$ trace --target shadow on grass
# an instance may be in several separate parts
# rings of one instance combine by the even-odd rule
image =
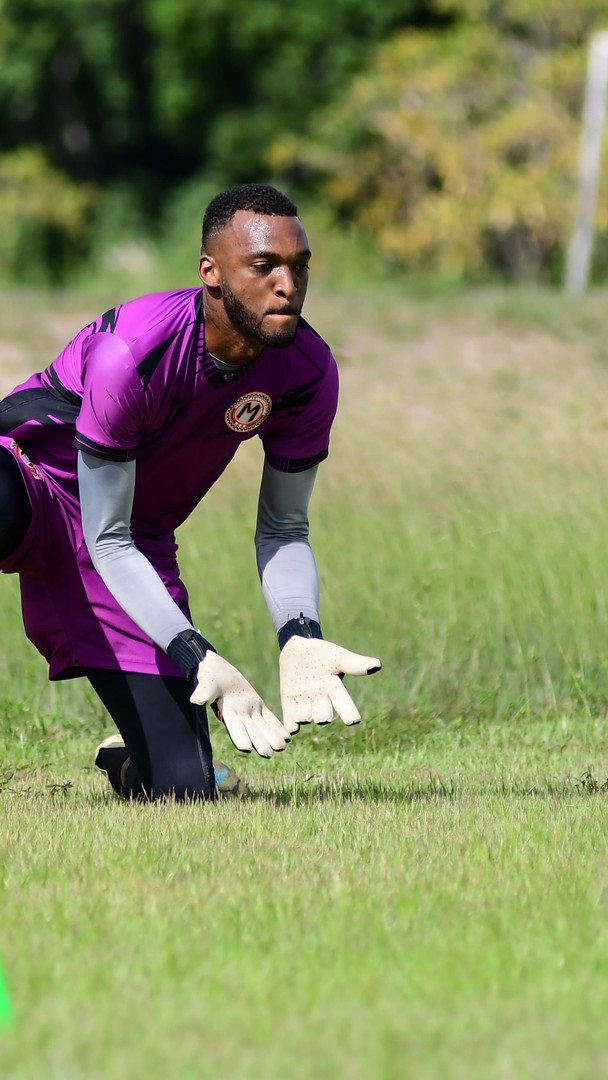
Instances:
[[[315,782],[312,777],[307,787],[301,780],[291,787],[285,786],[274,789],[254,789],[248,797],[252,801],[269,803],[279,806],[296,806],[327,802],[339,802],[404,805],[425,802],[456,802],[467,799],[492,798],[514,798],[564,799],[592,795],[608,796],[608,778],[601,782],[589,772],[575,778],[548,778],[542,781],[537,779],[500,777],[487,781],[470,781],[464,776],[440,779],[431,777],[425,782],[393,785],[384,781],[365,780],[361,781]]]
[[[292,783],[270,788],[252,786],[247,793],[236,797],[229,795],[220,797],[218,805],[238,801],[245,804],[263,804],[285,807],[311,806],[317,803],[348,803],[405,805],[426,802],[455,802],[484,798],[570,799],[593,796],[608,797],[608,778],[600,781],[590,769],[579,777],[535,778],[500,776],[487,780],[469,780],[465,774],[447,778],[430,777],[425,781],[408,783],[342,778],[326,781],[313,775],[297,779]],[[70,782],[59,782],[42,779],[39,774],[28,777],[6,773],[0,776],[0,801],[9,798],[78,803],[87,807],[104,807],[124,804],[123,800],[110,790],[96,791],[78,789]]]

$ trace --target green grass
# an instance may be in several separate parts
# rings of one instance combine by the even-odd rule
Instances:
[[[2,581],[3,652],[0,658],[0,961],[12,999],[13,1027],[0,1030],[0,1075],[8,1080],[81,1080],[319,1077],[474,1080],[585,1080],[607,1073],[608,946],[606,840],[608,821],[608,508],[608,378],[598,326],[605,297],[595,293],[574,305],[548,293],[481,292],[402,297],[397,281],[366,293],[313,291],[309,317],[336,345],[342,373],[342,400],[329,462],[321,469],[313,511],[313,542],[321,575],[325,634],[385,662],[381,675],[347,682],[365,717],[359,728],[306,729],[271,763],[237,756],[214,720],[214,747],[248,778],[251,797],[210,807],[128,806],[113,798],[91,767],[91,750],[110,727],[101,707],[83,682],[49,686],[43,663],[21,638],[16,580]],[[276,648],[254,569],[253,528],[260,459],[253,443],[181,533],[182,564],[196,617],[212,639],[278,708]],[[0,297],[8,359],[37,363],[42,346],[29,321],[31,295]],[[75,293],[46,310],[44,348],[50,351],[93,313]]]
[[[501,738],[501,750],[482,734],[471,754],[434,752],[432,743],[392,760],[369,754],[354,773],[346,755],[330,755],[310,774],[296,764],[305,752],[268,770],[251,762],[252,799],[215,808],[126,806],[112,800],[82,778],[70,792],[47,791],[40,781],[30,791],[4,796],[4,844],[3,948],[16,1018],[14,1031],[3,1035],[3,1077],[239,1076],[460,1077],[602,1076],[608,1062],[604,1018],[608,1003],[605,851],[606,797],[593,776],[564,777],[564,753],[534,732],[523,747],[517,738]],[[593,745],[595,732],[588,727],[573,738]]]

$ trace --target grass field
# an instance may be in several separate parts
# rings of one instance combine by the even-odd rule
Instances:
[[[110,729],[101,707],[81,682],[49,686],[43,663],[22,639],[16,580],[3,580],[3,647],[0,662],[0,789],[2,890],[0,956],[12,1002],[13,1021],[0,1030],[0,1076],[9,1080],[108,1080],[217,1077],[494,1080],[588,1080],[608,1074],[608,877],[606,831],[608,823],[608,356],[603,292],[576,301],[535,290],[417,293],[388,285],[313,291],[306,315],[335,346],[342,374],[342,400],[329,460],[322,468],[314,501],[312,538],[321,574],[325,633],[353,649],[383,657],[382,674],[348,682],[365,718],[359,728],[306,729],[270,764],[236,755],[216,724],[213,745],[250,781],[251,797],[210,807],[130,806],[113,799],[91,768],[91,748]],[[182,564],[194,609],[205,632],[278,708],[276,647],[255,574],[252,531],[261,457],[253,442],[181,533]],[[0,297],[2,390],[50,359],[72,332],[116,297],[105,289],[99,295],[6,293]],[[206,575],[204,553],[214,560],[213,578]]]

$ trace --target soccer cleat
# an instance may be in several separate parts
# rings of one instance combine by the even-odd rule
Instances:
[[[251,791],[246,781],[238,776],[236,772],[225,763],[221,761],[214,761],[214,772],[217,792],[222,796],[230,796],[239,797],[248,795]]]
[[[118,733],[105,739],[97,748],[94,761],[95,767],[106,776],[114,791],[120,795],[124,794],[121,783],[120,776],[123,765],[128,756],[123,739]],[[239,797],[249,793],[249,786],[226,763],[219,761],[214,763],[214,771],[216,788],[219,794]]]
[[[118,733],[105,739],[97,748],[94,761],[95,767],[106,776],[114,791],[120,795],[124,795],[120,779],[121,770],[128,756],[123,739]]]

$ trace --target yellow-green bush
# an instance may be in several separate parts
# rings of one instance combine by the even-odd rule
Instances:
[[[49,164],[41,150],[34,146],[17,150],[0,156],[0,216],[2,223],[0,234],[0,273],[3,277],[25,281],[61,278],[71,255],[77,257],[80,248],[85,242],[90,213],[94,198],[94,189],[89,185],[77,184]]]
[[[378,50],[372,65],[353,82],[347,95],[317,118],[306,142],[285,138],[274,143],[270,157],[275,170],[304,169],[322,175],[322,192],[342,220],[353,221],[371,235],[387,255],[413,270],[433,270],[459,276],[478,276],[489,271],[515,277],[555,276],[571,231],[576,194],[580,124],[587,51],[581,35],[596,23],[600,0],[587,4],[570,0],[512,0],[498,5],[487,0],[438,0],[443,6],[466,20],[443,30],[402,32]],[[597,228],[608,230],[608,179],[606,175],[598,203]]]
[[[606,0],[432,0],[432,6],[437,12],[475,23],[490,23],[505,31],[513,32],[543,48],[566,43],[578,45],[608,16]]]

